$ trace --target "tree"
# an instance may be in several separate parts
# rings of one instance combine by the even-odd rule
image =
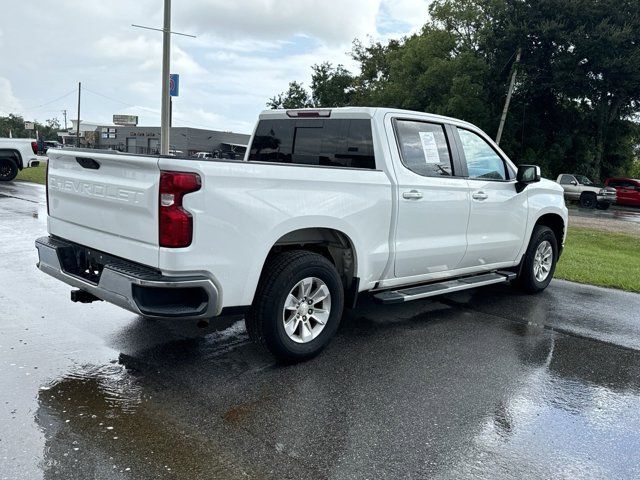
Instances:
[[[354,91],[353,75],[340,64],[335,68],[328,61],[323,63],[312,66],[312,102],[314,107],[335,107],[349,105],[351,101]]]
[[[563,170],[586,174],[596,179],[628,172],[634,164],[634,150],[640,142],[640,130],[634,116],[640,104],[640,25],[639,0],[434,0],[430,7],[430,19],[419,33],[386,43],[353,41],[352,57],[359,63],[359,73],[353,74],[340,65],[334,69],[328,62],[313,66],[311,103],[317,106],[363,105],[395,107],[448,115],[475,123],[491,135],[496,133],[516,50],[522,49],[522,57],[501,146],[516,162],[540,164],[545,175],[554,177]]]
[[[301,83],[294,81],[289,83],[288,90],[269,99],[266,106],[272,109],[289,109],[304,108],[313,106],[312,101],[307,91]]]
[[[24,130],[24,118],[19,115],[10,114],[5,117],[0,117],[0,137],[8,137],[10,133],[15,138],[24,138],[35,137],[35,132],[36,130],[44,140],[57,140],[60,126],[59,122],[56,118],[48,119],[44,125],[36,121],[34,123],[35,131]]]
[[[47,119],[45,123],[45,124],[47,128],[58,131],[61,127],[60,120],[59,122],[58,118],[54,117],[55,118]]]

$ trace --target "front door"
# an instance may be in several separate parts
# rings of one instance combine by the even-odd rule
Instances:
[[[398,187],[398,216],[396,233],[395,277],[402,278],[435,273],[456,269],[463,257],[467,246],[466,231],[469,214],[469,195],[467,182],[455,169],[447,131],[451,131],[442,124],[406,119],[395,119],[393,123],[399,151],[393,151]]]
[[[564,174],[560,176],[560,183],[564,190],[564,194],[566,199],[573,200],[578,200],[580,196],[580,188],[576,179],[573,175]]]
[[[505,161],[487,140],[477,133],[467,129],[457,128],[462,160],[466,166],[471,205],[467,236],[468,247],[460,268],[477,267],[514,261],[522,247],[527,225],[528,203],[526,190],[520,193],[516,192],[514,175],[509,170]]]
[[[619,181],[619,185],[616,190],[617,190],[617,203],[624,205],[640,205],[640,184],[634,181],[628,180]]]

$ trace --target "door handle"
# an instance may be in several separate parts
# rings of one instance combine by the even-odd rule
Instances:
[[[416,190],[410,190],[412,191],[403,192],[402,197],[405,199],[421,199],[423,195],[422,194],[422,193]]]
[[[481,191],[479,191],[474,193],[473,192],[472,198],[478,200],[486,200],[488,197],[489,196],[485,193]]]

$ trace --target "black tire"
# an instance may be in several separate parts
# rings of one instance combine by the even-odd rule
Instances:
[[[17,165],[12,159],[8,159],[0,159],[0,181],[12,181],[17,175],[19,171]]]
[[[533,231],[529,245],[523,259],[522,267],[518,278],[520,286],[526,291],[530,293],[537,293],[543,291],[549,284],[553,277],[558,259],[558,241],[555,235],[551,229],[545,226],[537,225]],[[534,270],[534,264],[537,250],[539,245],[544,241],[548,241],[552,249],[552,261],[550,269],[547,276],[541,282],[536,278]]]
[[[250,337],[254,342],[267,348],[277,359],[287,362],[298,362],[314,357],[327,345],[339,327],[344,305],[344,294],[342,282],[333,264],[321,255],[307,251],[297,250],[278,254],[270,259],[265,266],[259,282],[253,304],[245,319],[246,328]],[[331,296],[331,305],[328,319],[317,337],[306,343],[295,343],[286,333],[284,327],[283,309],[288,295],[297,283],[308,277],[314,277],[323,281],[328,288]]]
[[[589,192],[585,192],[581,194],[580,199],[580,206],[583,208],[594,209],[597,205],[597,197],[595,193]]]
[[[600,210],[608,210],[610,206],[610,203],[604,202],[599,202],[601,203],[597,203],[596,208]]]

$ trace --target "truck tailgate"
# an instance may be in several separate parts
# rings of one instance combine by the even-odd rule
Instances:
[[[157,157],[75,150],[61,150],[50,153],[48,175],[49,233],[56,236],[118,256],[156,267],[158,263],[158,195],[160,174]]]

